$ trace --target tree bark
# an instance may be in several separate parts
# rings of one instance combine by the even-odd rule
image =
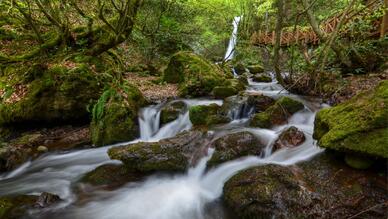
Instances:
[[[382,21],[380,35],[381,38],[384,38],[387,32],[388,28],[388,0],[384,0],[385,13],[382,19]]]
[[[304,8],[309,22],[313,30],[320,40],[322,42],[327,42],[327,38],[326,33],[325,33],[320,29],[319,24],[312,12],[309,5],[308,0],[301,0],[302,3]],[[335,53],[341,62],[343,64],[347,67],[351,67],[352,64],[350,60],[341,52],[345,50],[345,47],[338,43],[333,43],[330,47]]]
[[[277,7],[278,11],[277,16],[277,21],[275,29],[275,40],[274,53],[273,62],[277,81],[282,85],[284,86],[285,84],[283,78],[281,74],[280,61],[280,56],[281,38],[281,34],[283,25],[284,7],[284,0],[278,0],[277,3]]]

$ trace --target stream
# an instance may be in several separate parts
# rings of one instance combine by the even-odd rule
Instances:
[[[238,172],[247,168],[269,164],[290,165],[310,159],[322,151],[315,143],[312,138],[314,117],[316,112],[323,107],[317,100],[312,100],[291,94],[284,90],[275,80],[270,83],[256,83],[250,80],[247,92],[259,93],[276,98],[287,96],[299,100],[305,104],[305,109],[293,115],[286,125],[278,126],[271,129],[249,128],[247,122],[252,112],[243,106],[231,109],[229,115],[233,120],[228,124],[214,127],[211,131],[215,136],[220,136],[230,133],[242,131],[249,131],[267,143],[263,156],[251,156],[227,162],[208,170],[206,164],[211,157],[213,150],[209,150],[208,155],[200,160],[196,166],[181,174],[154,174],[141,181],[128,183],[120,188],[112,191],[100,190],[91,191],[89,195],[94,198],[84,203],[78,203],[79,197],[75,188],[82,186],[81,178],[87,173],[104,164],[116,164],[121,162],[110,160],[107,154],[107,149],[120,145],[129,144],[141,141],[152,142],[167,138],[172,137],[185,130],[190,130],[192,126],[187,109],[191,106],[213,104],[222,105],[223,100],[201,99],[182,99],[173,101],[184,101],[188,107],[176,120],[162,126],[160,124],[160,112],[165,103],[149,106],[141,110],[139,114],[140,138],[133,141],[104,147],[46,154],[37,159],[26,163],[13,171],[0,176],[0,196],[20,194],[33,194],[38,195],[43,192],[47,192],[59,195],[63,201],[51,208],[31,211],[27,218],[82,218],[105,219],[201,219],[232,218],[223,206],[220,199],[225,182]],[[284,128],[294,126],[303,131],[307,140],[301,145],[295,148],[282,149],[272,153],[271,146]],[[237,27],[241,17],[236,17],[231,41],[225,59],[232,59],[237,36]]]

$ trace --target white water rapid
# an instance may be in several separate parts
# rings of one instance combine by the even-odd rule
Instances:
[[[282,87],[275,83],[250,83],[248,92],[259,92],[277,98],[284,95],[288,95],[304,102],[306,106],[304,110],[297,113],[289,119],[288,124],[270,129],[248,128],[245,124],[246,118],[236,118],[231,123],[217,128],[213,131],[219,135],[241,131],[249,131],[268,143],[263,157],[251,156],[224,163],[213,169],[206,171],[206,161],[211,157],[212,151],[195,167],[180,175],[154,175],[149,177],[144,181],[130,183],[116,191],[98,191],[91,194],[96,197],[91,201],[83,205],[74,205],[78,198],[74,191],[75,186],[80,184],[79,179],[86,173],[103,164],[120,162],[110,160],[106,153],[109,148],[117,145],[99,148],[49,154],[27,163],[12,172],[2,175],[0,179],[0,196],[16,194],[39,194],[43,192],[58,194],[64,201],[46,214],[31,212],[31,218],[51,218],[60,216],[60,218],[127,219],[203,219],[227,218],[221,209],[215,213],[207,209],[212,209],[216,207],[207,207],[218,200],[222,194],[223,185],[231,177],[241,170],[251,167],[269,164],[289,165],[309,159],[321,151],[315,144],[312,138],[313,124],[315,113],[321,106],[313,101],[309,101],[297,96],[282,91]],[[160,127],[159,118],[162,105],[157,105],[144,108],[139,115],[139,122],[141,133],[141,138],[132,142],[145,141],[157,141],[161,139],[174,136],[181,131],[190,129],[191,125],[187,111],[170,123]],[[305,133],[307,140],[301,146],[291,149],[283,149],[271,154],[272,144],[282,130],[290,126],[295,126]],[[189,106],[215,103],[221,105],[223,101],[215,100],[182,100]]]

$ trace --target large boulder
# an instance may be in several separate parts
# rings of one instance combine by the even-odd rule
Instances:
[[[255,113],[259,113],[264,111],[266,110],[275,103],[275,100],[272,98],[261,94],[257,94],[253,93],[248,95],[248,104],[253,106],[254,107],[254,111]]]
[[[167,104],[162,108],[160,116],[160,121],[162,125],[173,121],[175,120],[182,114],[186,111],[186,104],[182,101],[176,101]]]
[[[87,108],[91,101],[98,99],[101,89],[100,85],[92,71],[86,65],[82,65],[70,69],[62,66],[56,65],[49,67],[41,65],[35,65],[27,69],[17,69],[13,72],[5,73],[10,75],[1,78],[2,85],[4,83],[8,86],[0,86],[0,92],[2,96],[0,107],[0,126],[16,127],[31,126],[32,124],[36,126],[42,125],[64,123],[78,123],[89,120],[89,113]],[[14,75],[24,75],[21,79]],[[7,78],[14,78],[9,82]]]
[[[215,98],[219,98],[222,99],[235,95],[240,91],[244,90],[246,85],[239,80],[237,79],[229,79],[225,81],[224,85],[214,87],[212,93]]]
[[[356,155],[385,158],[388,158],[388,149],[387,145],[388,139],[388,81],[383,81],[373,90],[359,94],[348,101],[334,107],[324,109],[317,113],[315,121],[314,132],[313,137],[318,140],[319,146]],[[356,159],[347,159],[351,161]]]
[[[304,143],[304,142],[306,138],[303,132],[304,131],[301,131],[297,128],[293,126],[292,126],[282,131],[277,140],[275,142],[273,146],[273,151],[275,151],[284,148],[291,148],[296,147]]]
[[[205,134],[199,131],[186,131],[172,138],[166,139],[156,142],[146,143],[148,142],[142,142],[130,145],[111,148],[108,152],[111,159],[120,160],[123,162],[127,169],[143,172],[158,171],[184,171],[189,167],[195,153],[199,151],[208,144],[208,141]]]
[[[119,91],[114,88],[107,89],[101,96],[97,103],[94,105],[92,113],[93,115],[90,127],[93,145],[100,146],[132,140],[139,136],[139,128],[137,122],[138,111],[141,106],[145,104],[145,101],[140,91],[135,87],[128,85],[126,89]]]
[[[204,125],[209,126],[217,124],[226,123],[230,122],[230,118],[223,114],[222,109],[222,107],[216,104],[212,104],[208,105],[202,105],[194,106],[190,107],[189,112],[190,120],[193,125],[197,126]]]
[[[288,97],[282,97],[275,102],[275,104],[268,108],[263,112],[255,114],[251,120],[250,122],[250,126],[264,128],[269,128],[275,125],[279,125],[283,124],[295,113],[303,109],[304,109],[304,105],[298,101]]]
[[[243,132],[232,133],[223,136],[215,140],[210,146],[215,149],[215,151],[211,158],[208,162],[208,165],[213,165],[236,159],[240,157],[250,155],[254,156],[258,156],[266,146],[260,139],[253,134],[244,130]]]
[[[269,165],[250,168],[237,174],[228,181],[224,187],[224,199],[227,207],[236,213],[237,217],[242,219],[261,218],[349,218],[363,211],[363,209],[369,209],[373,207],[374,211],[366,211],[361,214],[365,218],[386,218],[387,214],[386,207],[383,203],[386,202],[386,191],[387,181],[385,180],[386,174],[381,174],[374,172],[357,171],[347,167],[328,154],[324,153],[310,161],[290,167],[284,166]]]
[[[272,82],[272,77],[270,75],[261,73],[259,74],[257,74],[252,77],[252,80],[255,82],[262,82],[267,83]]]
[[[179,83],[179,96],[190,96],[195,97],[202,96],[206,96],[210,95],[214,87],[219,86],[223,86],[226,79],[232,76],[229,74],[225,74],[220,67],[208,61],[202,57],[193,53],[189,52],[178,52],[172,56],[168,65],[163,75],[163,80],[169,83]]]
[[[262,65],[258,64],[254,65],[249,65],[247,68],[251,74],[256,74],[265,72],[264,71],[264,69]]]

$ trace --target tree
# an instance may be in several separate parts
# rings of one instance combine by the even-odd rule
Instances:
[[[280,61],[280,57],[281,37],[282,28],[283,24],[283,20],[285,8],[284,0],[278,0],[277,3],[277,21],[275,29],[276,38],[275,40],[274,53],[273,62],[277,81],[282,85],[284,85],[284,81],[283,78],[281,74]]]

